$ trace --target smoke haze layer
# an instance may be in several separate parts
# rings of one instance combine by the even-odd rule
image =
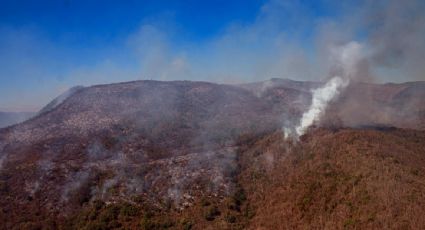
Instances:
[[[40,108],[58,95],[76,85],[87,85],[144,79],[167,80],[199,80],[228,83],[259,81],[275,77],[299,80],[309,80],[318,81],[341,74],[329,74],[329,70],[335,67],[335,60],[329,59],[333,49],[354,40],[362,44],[367,51],[362,61],[356,64],[356,81],[399,82],[425,80],[424,70],[425,52],[425,5],[423,1],[416,0],[398,1],[394,0],[362,1],[325,1],[316,3],[329,12],[315,12],[315,5],[307,2],[294,1],[270,0],[261,5],[253,19],[245,21],[229,21],[217,32],[198,40],[191,38],[178,18],[171,16],[146,17],[115,41],[96,46],[80,48],[67,43],[67,36],[63,34],[64,39],[58,41],[47,36],[42,26],[12,25],[0,24],[0,99],[0,109],[12,108],[23,111]]]

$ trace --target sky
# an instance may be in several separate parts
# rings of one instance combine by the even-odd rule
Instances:
[[[333,47],[355,40],[365,46],[364,57],[367,68],[360,80],[370,80],[382,82],[398,82],[424,80],[424,55],[425,51],[424,4],[416,0],[398,1],[394,0],[382,1],[290,0],[168,0],[124,1],[64,0],[46,1],[0,0],[0,111],[37,111],[51,100],[71,87],[78,85],[88,85],[148,79],[161,80],[194,80],[230,83],[260,81],[275,77],[303,80],[321,80],[327,77],[333,64],[329,57]]]

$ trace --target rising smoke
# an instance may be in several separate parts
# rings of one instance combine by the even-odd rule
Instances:
[[[333,63],[332,67],[329,71],[333,75],[330,80],[328,80],[324,86],[312,90],[312,102],[308,110],[304,112],[298,124],[294,127],[282,127],[286,138],[291,136],[297,138],[305,133],[311,125],[320,120],[324,113],[330,101],[334,100],[348,85],[351,79],[355,79],[358,75],[359,70],[358,67],[363,61],[365,57],[362,44],[353,41],[341,46],[331,47],[330,54],[331,54],[330,58]]]
[[[318,120],[325,110],[328,103],[338,95],[340,91],[347,86],[349,82],[338,76],[335,76],[326,83],[323,87],[316,89],[312,91],[312,103],[310,107],[302,116],[299,126],[296,127],[295,131],[298,136],[303,135],[306,131],[314,122]]]

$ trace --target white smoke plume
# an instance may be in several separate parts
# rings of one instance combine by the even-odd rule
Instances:
[[[308,110],[304,112],[298,125],[294,127],[283,127],[285,138],[292,137],[297,138],[305,133],[311,125],[320,120],[324,113],[329,103],[337,97],[348,85],[351,79],[355,79],[363,70],[359,69],[360,66],[364,66],[365,54],[363,50],[363,46],[359,43],[355,42],[350,42],[342,46],[334,46],[330,47],[330,59],[333,63],[332,69],[329,71],[334,74],[331,79],[327,81],[325,85],[319,88],[312,90],[312,102]]]
[[[303,135],[308,128],[316,121],[320,118],[327,106],[329,102],[337,96],[342,89],[346,87],[349,82],[338,76],[335,76],[326,83],[323,87],[316,89],[312,91],[312,103],[309,109],[302,116],[299,126],[297,126],[295,130],[297,135],[299,136]]]

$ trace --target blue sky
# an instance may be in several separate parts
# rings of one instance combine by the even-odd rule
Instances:
[[[319,1],[249,0],[226,1],[222,0],[198,1],[194,0],[104,1],[85,1],[67,0],[45,1],[4,1],[0,2],[0,110],[37,110],[63,91],[75,85],[87,85],[145,79],[168,80],[188,79],[230,83],[262,80],[275,77],[309,80],[317,80],[325,78],[327,65],[317,57],[323,54],[323,48],[332,43],[341,43],[354,40],[365,43],[372,27],[364,26],[369,9],[374,7],[358,1],[343,1],[323,0]],[[383,72],[388,76],[392,76],[385,70],[377,68],[376,73]],[[391,77],[386,80],[398,81]],[[411,80],[421,80],[416,76]]]

